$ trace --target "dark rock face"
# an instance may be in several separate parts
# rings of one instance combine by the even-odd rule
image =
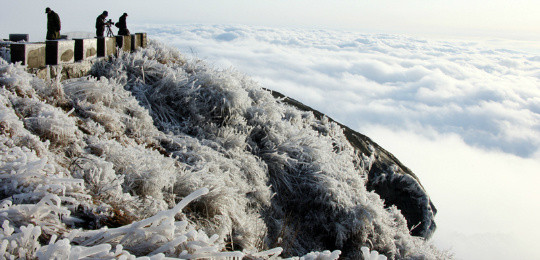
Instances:
[[[355,150],[367,157],[374,156],[375,159],[371,165],[367,166],[368,176],[368,180],[366,186],[369,191],[374,191],[384,200],[387,207],[394,205],[402,212],[407,221],[408,227],[412,235],[426,238],[430,238],[436,229],[436,225],[434,219],[437,211],[435,207],[424,188],[415,174],[390,153],[366,136],[357,132],[342,124],[336,122],[341,126],[348,140]],[[282,99],[286,103],[296,107],[301,110],[306,111],[312,111],[316,117],[321,118],[326,116],[324,114],[278,92],[271,91],[274,97]],[[328,119],[335,122],[333,119],[329,118]]]

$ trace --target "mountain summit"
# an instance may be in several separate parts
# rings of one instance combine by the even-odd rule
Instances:
[[[237,257],[266,258],[281,253],[282,257],[302,256],[306,259],[334,259],[341,254],[341,258],[358,259],[365,254],[366,247],[392,258],[420,258],[435,259],[446,257],[426,241],[435,230],[434,217],[436,210],[417,177],[391,154],[366,137],[291,99],[267,90],[237,71],[216,69],[199,60],[187,60],[175,49],[151,40],[147,49],[94,63],[90,76],[62,81],[58,79],[43,81],[28,73],[20,66],[0,61],[0,119],[0,180],[0,219],[3,223],[0,237],[3,241],[0,254],[32,258],[57,256],[107,258],[126,256],[161,256],[187,258]]]

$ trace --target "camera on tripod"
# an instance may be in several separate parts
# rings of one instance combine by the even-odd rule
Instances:
[[[107,32],[107,37],[113,37],[114,35],[112,31],[111,26],[112,25],[114,24],[112,20],[112,19],[107,20],[109,21],[105,21],[105,25]]]

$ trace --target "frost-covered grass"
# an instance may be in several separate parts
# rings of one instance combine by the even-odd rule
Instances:
[[[442,258],[447,257],[422,239],[410,235],[404,218],[395,207],[386,208],[378,195],[365,189],[366,174],[374,158],[356,154],[337,124],[284,104],[244,75],[233,70],[217,70],[198,60],[186,60],[177,50],[151,40],[149,47],[133,54],[121,54],[117,59],[95,63],[91,76],[64,81],[43,81],[25,72],[21,66],[0,62],[0,161],[0,222],[2,226],[0,255],[33,258],[129,258],[147,256],[158,259],[163,257],[196,258],[207,257],[260,258],[304,256],[300,259],[322,259],[378,257],[377,251],[391,258]]]
[[[1,40],[0,41],[0,59],[4,59],[6,61],[11,61],[11,54],[10,49],[6,46],[10,46],[9,45]]]

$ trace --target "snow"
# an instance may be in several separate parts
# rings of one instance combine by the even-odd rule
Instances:
[[[369,160],[360,161],[338,125],[326,119],[316,119],[312,113],[300,111],[277,100],[250,78],[232,69],[217,69],[200,60],[187,60],[176,49],[151,40],[149,47],[133,54],[122,54],[116,59],[94,63],[91,76],[61,82],[57,79],[43,81],[25,72],[22,66],[0,61],[0,83],[2,87],[0,99],[0,180],[2,234],[0,251],[4,257],[51,258],[131,258],[148,256],[152,259],[173,258],[240,258],[250,255],[261,258],[294,257],[301,259],[337,259],[340,255],[357,258],[364,253],[360,247],[369,245],[371,251],[398,258],[446,258],[444,254],[422,239],[410,235],[404,218],[395,207],[387,208],[377,194],[366,191],[365,184]]]

